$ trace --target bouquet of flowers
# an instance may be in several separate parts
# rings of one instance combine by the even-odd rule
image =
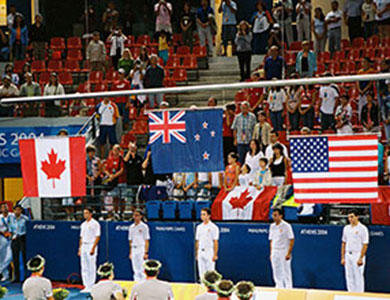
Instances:
[[[1,299],[6,295],[8,291],[7,288],[3,287],[0,286],[0,299]]]
[[[63,300],[67,298],[69,294],[69,291],[65,289],[59,288],[58,289],[54,289],[53,292],[53,296],[55,300]]]

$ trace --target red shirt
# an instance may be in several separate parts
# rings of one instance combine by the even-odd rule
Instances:
[[[130,83],[128,80],[124,79],[125,80],[118,80],[113,82],[111,89],[113,91],[130,90]],[[128,96],[123,96],[125,97],[115,97],[115,102],[118,103],[125,103],[127,102],[129,98]]]
[[[231,128],[235,116],[234,115],[232,116],[228,115],[225,113],[224,112],[223,119],[223,137],[233,137],[233,130]],[[228,126],[227,121],[228,120],[229,120],[230,126]]]
[[[123,169],[124,171],[122,175],[118,178],[118,183],[126,183],[126,174],[124,168],[124,164],[122,156],[116,157],[115,157],[111,155],[111,156],[108,157],[105,164],[106,169],[110,174],[114,174],[120,171],[120,169]]]

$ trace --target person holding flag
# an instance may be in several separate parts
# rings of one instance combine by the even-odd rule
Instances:
[[[12,260],[12,251],[11,247],[12,229],[12,218],[14,217],[12,213],[9,213],[8,205],[4,202],[0,207],[0,214],[1,212],[0,219],[0,266],[1,282],[7,281],[9,278],[9,272],[8,268]]]

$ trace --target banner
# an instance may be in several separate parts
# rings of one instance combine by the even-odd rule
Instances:
[[[390,187],[386,186],[380,186],[378,191],[379,195],[380,203],[375,203],[371,204],[371,218],[372,224],[383,225],[390,225]]]
[[[85,137],[50,137],[52,138],[28,139],[19,141],[21,157],[21,166],[23,178],[24,194],[28,197],[73,197],[86,195],[86,162]]]
[[[222,109],[207,109],[203,110],[191,110],[171,111],[149,112],[149,127],[150,137],[149,142],[152,152],[152,163],[153,169],[156,174],[164,173],[183,172],[207,172],[220,171],[224,169],[222,139]],[[156,159],[153,158],[156,154]]]
[[[222,189],[213,203],[212,208],[212,215],[214,220],[247,220],[268,221],[269,215],[270,204],[277,191],[277,187],[265,187],[258,191],[255,187],[250,186],[250,187],[237,186],[231,192],[226,192]]]
[[[71,125],[69,126],[62,126],[54,127],[50,126],[44,127],[1,127],[0,138],[0,164],[9,164],[20,163],[19,143],[18,145],[19,139],[31,139],[39,137],[48,136],[56,136],[61,129],[66,129],[70,135],[75,135],[80,129],[82,125]]]

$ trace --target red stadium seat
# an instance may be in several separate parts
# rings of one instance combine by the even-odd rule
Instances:
[[[137,37],[136,46],[140,47],[142,46],[146,46],[150,44],[151,43],[151,39],[149,35],[141,35]]]
[[[81,61],[83,60],[83,56],[81,50],[79,49],[69,49],[67,53],[67,60],[74,60]]]
[[[183,39],[182,34],[173,34],[172,41],[174,45],[179,45],[181,43],[182,39]]]
[[[77,89],[77,92],[80,93],[87,93],[91,92],[91,86],[89,82],[85,82],[80,84],[79,85]]]
[[[376,49],[374,48],[365,48],[362,52],[361,57],[364,58],[368,57],[371,60],[375,60],[376,56]]]
[[[170,73],[171,72],[167,69],[164,69],[164,79],[168,79],[172,80]]]
[[[348,61],[350,62],[345,62],[342,67],[339,74],[344,75],[356,74],[356,65],[354,61]]]
[[[197,57],[206,57],[207,55],[207,48],[204,46],[194,46],[192,54],[196,56]]]
[[[48,66],[47,70],[50,72],[56,72],[58,73],[63,71],[63,68],[62,61],[56,60],[51,60],[48,62]]]
[[[131,45],[131,46],[135,46],[134,45],[136,42],[135,36],[133,35],[128,35],[127,38],[128,43],[132,44]]]
[[[237,92],[235,96],[235,102],[240,103],[244,101],[247,101],[247,93],[243,90],[241,90]]]
[[[344,51],[349,49],[350,47],[350,41],[347,39],[342,39],[341,42],[341,50]]]
[[[330,59],[330,52],[326,51],[324,52],[320,52],[317,58],[317,62],[320,63],[329,63]]]
[[[326,69],[325,64],[321,63],[320,62],[317,66],[317,70],[316,73],[317,75],[321,75],[324,74]]]
[[[64,85],[72,85],[73,83],[73,81],[72,74],[68,72],[61,72],[60,74],[59,72],[58,79],[59,77],[59,82]]]
[[[183,64],[182,66],[186,69],[190,70],[194,69],[198,69],[198,65],[197,58],[194,56],[186,56],[188,57],[184,57]]]
[[[132,133],[128,132],[122,136],[120,145],[122,149],[128,149],[128,144],[131,142],[136,142],[136,138]]]
[[[295,66],[296,60],[296,53],[292,52],[287,52],[285,55],[285,60],[287,65],[290,66]]]
[[[64,66],[64,71],[67,72],[72,72],[76,73],[80,72],[80,66],[78,61],[74,60],[66,60]]]
[[[95,84],[102,83],[103,81],[103,72],[101,71],[93,71],[90,73],[89,80],[91,84]]]
[[[178,69],[174,69],[172,77],[172,81],[173,80],[177,82],[186,82],[188,81],[187,74],[186,70],[184,68],[180,68]]]
[[[333,63],[330,63],[328,68],[332,75],[334,75],[339,74],[340,70],[340,63],[336,62],[331,62]]]
[[[365,46],[365,42],[364,38],[360,37],[356,37],[358,38],[354,38],[352,42],[352,47],[355,48],[363,48]]]
[[[33,61],[31,64],[31,71],[34,73],[38,73],[45,72],[46,70],[46,68],[45,61]]]
[[[330,59],[328,63],[337,62],[343,62],[345,59],[345,51],[335,51],[333,54],[332,58]]]
[[[82,67],[81,72],[89,72],[90,70],[90,62],[91,61],[87,60],[83,62],[83,69]]]
[[[80,37],[69,37],[67,40],[67,48],[70,49],[82,49],[82,42]]]
[[[45,85],[49,82],[50,76],[50,72],[44,71],[46,72],[42,72],[39,76],[39,84],[41,85]]]
[[[101,92],[108,91],[108,87],[107,83],[101,82],[96,84],[95,83],[94,92]]]
[[[131,48],[131,51],[133,58],[138,58],[140,54],[140,50],[141,51],[139,47],[133,47],[135,48]]]
[[[50,49],[55,50],[64,50],[65,48],[65,42],[64,38],[60,37],[54,37],[50,39]]]
[[[348,54],[347,59],[347,60],[352,61],[359,61],[360,59],[360,49],[353,48]]]
[[[14,71],[16,73],[21,73],[23,69],[24,64],[25,66],[25,61],[21,60],[16,60],[16,62],[15,60],[13,64],[14,66],[13,72]]]
[[[118,79],[119,74],[118,72],[113,70],[110,70],[106,72],[105,78],[105,82],[109,84],[111,84]]]
[[[175,69],[180,67],[180,58],[176,56],[173,56],[168,58],[167,63],[165,67],[168,69]]]
[[[190,47],[188,46],[182,46],[178,47],[178,48],[176,52],[176,56],[177,55],[180,57],[185,57],[189,55],[190,55],[191,51],[190,52]]]
[[[175,87],[177,86],[175,81],[170,78],[164,78],[164,82],[163,83],[164,87]]]
[[[156,54],[157,56],[158,52],[158,48],[156,47],[149,47],[148,50],[148,54],[152,55],[150,54]]]
[[[378,36],[376,35],[372,36],[367,39],[367,45],[365,45],[369,48],[377,48],[379,45],[379,41],[380,41]]]

